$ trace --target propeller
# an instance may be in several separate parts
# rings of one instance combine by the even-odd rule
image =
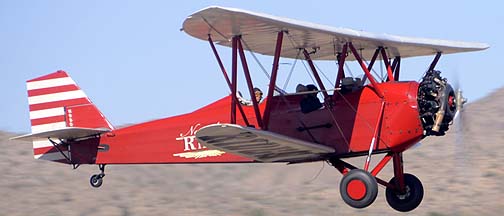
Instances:
[[[463,92],[461,88],[458,75],[455,73],[456,74],[453,87],[455,93],[454,102],[453,100],[456,110],[455,114],[453,118],[453,121],[457,121],[458,117],[462,118],[461,116],[463,112],[463,108],[465,103],[467,103],[467,98],[464,98],[463,96]]]
[[[467,102],[467,99],[463,97],[463,92],[460,86],[459,80],[457,76],[454,82],[454,95],[453,102],[455,106],[456,110],[455,114],[452,121],[453,125],[455,128],[455,161],[455,165],[457,172],[463,175],[464,171],[467,167],[467,163],[468,159],[467,149],[464,140],[465,123],[464,114],[464,106]]]
[[[462,118],[463,108],[465,103],[467,103],[467,98],[464,98],[462,93],[464,92],[462,92],[457,83],[457,85],[455,88],[455,96],[454,101],[456,108],[456,112],[454,118],[454,120],[455,122],[458,117]]]

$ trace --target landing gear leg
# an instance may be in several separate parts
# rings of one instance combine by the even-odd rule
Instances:
[[[95,174],[91,176],[90,181],[91,186],[96,188],[100,187],[103,183],[103,179],[105,175],[105,164],[99,164],[100,174]]]
[[[408,212],[414,209],[419,206],[423,198],[424,192],[423,187],[420,180],[415,176],[411,174],[405,173],[403,179],[404,179],[405,191],[401,192],[395,189],[388,187],[386,189],[386,200],[389,205],[394,209],[398,211],[404,212]],[[389,183],[397,185],[397,178],[393,177]]]
[[[389,185],[386,189],[386,199],[389,205],[394,209],[398,211],[404,212],[408,212],[414,209],[419,206],[423,198],[424,192],[423,187],[420,180],[414,175],[403,172],[403,168],[402,153],[396,153],[393,155],[394,167],[394,177],[389,181]]]

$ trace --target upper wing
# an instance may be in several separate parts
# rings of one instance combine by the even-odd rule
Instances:
[[[196,137],[200,143],[209,148],[223,151],[235,154],[263,162],[296,162],[320,159],[326,154],[333,153],[334,149],[330,147],[308,142],[278,134],[270,132],[233,124],[213,124],[202,128],[196,133]]]
[[[204,40],[208,40],[208,34],[212,35],[212,39],[221,45],[231,47],[231,37],[241,35],[251,51],[267,55],[274,55],[276,40],[276,36],[279,31],[286,31],[288,39],[284,39],[281,56],[288,58],[296,58],[299,48],[304,48],[308,49],[317,48],[317,52],[310,57],[319,60],[335,60],[337,52],[341,52],[343,44],[347,42],[352,42],[354,46],[362,52],[362,56],[366,59],[371,59],[376,48],[381,46],[388,48],[389,57],[401,56],[402,58],[418,56],[432,55],[438,52],[446,54],[453,53],[483,50],[488,48],[488,44],[408,37],[385,34],[379,34],[343,28],[339,28],[285,18],[238,9],[213,6],[198,11],[186,18],[183,24],[183,30],[191,36]],[[349,55],[346,60],[355,60],[353,55]]]

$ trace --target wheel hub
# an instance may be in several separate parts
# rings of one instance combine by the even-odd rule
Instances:
[[[356,179],[350,181],[347,187],[347,192],[350,197],[351,198],[355,200],[359,200],[363,199],[366,194],[366,187],[364,183],[360,180]]]
[[[405,188],[405,193],[399,194],[400,193],[396,194],[399,199],[402,200],[403,200],[407,199],[410,195],[410,190],[411,190],[409,186],[407,184]]]

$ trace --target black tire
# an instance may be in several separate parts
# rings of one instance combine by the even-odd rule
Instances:
[[[343,200],[350,206],[356,208],[364,208],[368,206],[374,202],[377,196],[378,191],[378,187],[376,179],[370,173],[360,169],[354,169],[347,173],[342,179],[340,185],[340,193]],[[349,188],[349,184],[351,188]]]
[[[404,212],[408,212],[414,209],[419,206],[422,201],[424,193],[423,186],[420,180],[415,176],[411,174],[404,174],[404,178],[406,190],[405,194],[398,193],[396,190],[390,188],[386,188],[386,199],[389,205],[394,209],[398,211]],[[393,185],[396,185],[396,181],[395,177],[388,182]]]
[[[90,181],[91,186],[97,188],[101,186],[103,182],[103,177],[101,175],[97,174],[91,176]]]

